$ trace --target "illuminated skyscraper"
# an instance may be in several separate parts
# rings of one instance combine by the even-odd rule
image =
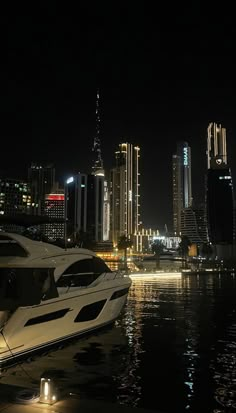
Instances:
[[[105,179],[104,182],[104,195],[103,214],[103,241],[107,241],[110,240],[110,195],[108,183],[107,179]]]
[[[47,216],[50,218],[57,218],[62,219],[65,217],[65,213],[64,208],[65,208],[64,195],[64,190],[57,190],[57,192],[45,195],[45,199],[42,205],[42,214]],[[64,239],[64,223],[51,222],[53,223],[48,223],[43,225],[43,229],[42,230],[46,237],[50,240]]]
[[[227,162],[226,133],[226,129],[214,123],[210,123],[207,130],[207,168],[206,195],[208,230],[209,239],[215,247],[217,258],[228,258],[232,256],[234,239],[234,205],[233,186],[231,172],[230,168]]]
[[[123,143],[119,145],[119,150],[115,153],[116,159],[116,167],[111,170],[111,226],[112,240],[115,246],[116,245],[121,235],[125,235],[133,240],[135,250],[139,250],[136,244],[136,238],[135,236],[138,232],[140,228],[140,176],[139,169],[140,147],[127,143]]]
[[[217,124],[212,122],[213,123],[210,123],[207,129],[207,168],[209,169],[212,167],[219,165],[227,165],[227,160],[226,137],[226,129],[221,127],[220,123],[218,126]]]
[[[103,211],[102,228],[102,237],[98,236],[99,240],[108,241],[110,234],[109,230],[110,222],[110,201],[109,197],[108,184],[103,166],[103,162],[101,152],[100,128],[100,95],[99,90],[97,90],[96,101],[96,132],[93,146],[94,158],[92,168],[92,174],[98,177],[99,181],[103,181],[103,193],[104,195],[103,204],[101,207]]]
[[[31,196],[30,189],[28,184],[22,180],[18,179],[4,179],[0,178],[0,216],[10,216],[14,217],[18,214],[31,214]],[[19,229],[16,225],[8,224],[6,225],[0,225],[0,229],[3,229],[7,231],[16,231]]]
[[[173,225],[174,233],[177,237],[181,235],[181,211],[185,208],[191,207],[192,203],[192,193],[191,170],[191,150],[187,142],[181,142],[177,144],[177,154],[173,155],[172,160],[172,166],[173,188]]]

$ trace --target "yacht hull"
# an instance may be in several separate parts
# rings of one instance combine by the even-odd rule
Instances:
[[[128,277],[114,280],[112,287],[108,281],[106,286],[103,284],[100,290],[96,287],[84,288],[80,290],[69,292],[51,300],[43,301],[38,305],[27,307],[18,307],[8,320],[0,332],[0,367],[8,366],[16,363],[20,359],[28,358],[32,353],[38,352],[62,342],[94,331],[114,322],[119,315],[126,302],[128,291],[131,283]]]

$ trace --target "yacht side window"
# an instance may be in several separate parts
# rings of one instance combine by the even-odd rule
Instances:
[[[42,300],[46,300],[58,296],[54,281],[53,270],[54,269],[48,268],[50,269],[46,268],[45,269],[41,268],[37,269],[35,268],[33,271],[33,276],[36,284],[40,292]]]
[[[7,298],[13,299],[17,299],[19,295],[19,293],[17,287],[17,282],[16,273],[15,269],[9,269],[9,271],[7,275],[6,283],[6,287],[5,296]]]
[[[103,273],[107,273],[112,272],[111,270],[101,258],[97,257],[93,257],[94,273],[98,275],[102,274]]]
[[[41,301],[57,297],[58,293],[54,280],[54,268],[34,268],[26,267],[4,268],[0,267],[0,311],[7,310],[13,311],[20,306],[38,305]]]
[[[76,262],[69,266],[64,272],[58,280],[57,283],[57,287],[80,287],[89,285],[94,279],[93,265],[93,261],[92,258],[88,258],[90,259],[83,259]]]

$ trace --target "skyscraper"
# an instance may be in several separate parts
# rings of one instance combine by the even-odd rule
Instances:
[[[56,218],[62,219],[65,217],[65,213],[64,208],[65,208],[64,195],[64,190],[57,190],[57,192],[45,195],[45,199],[42,205],[42,214],[51,218]],[[46,237],[50,240],[64,239],[64,223],[60,222],[61,223],[54,222],[50,223],[42,225],[42,230]]]
[[[87,178],[87,232],[90,236],[95,242],[99,242],[103,241],[103,219],[104,197],[104,176],[95,175],[88,175]]]
[[[184,208],[188,208],[192,206],[192,192],[191,169],[191,149],[187,142],[179,142],[177,145],[177,153],[172,156],[172,167],[173,189],[173,226],[174,234],[178,236],[181,235],[181,212]]]
[[[103,240],[103,216],[104,184],[103,176],[95,175],[79,174],[76,175],[69,178],[66,183],[65,190],[65,198],[66,202],[65,207],[65,213],[67,221],[67,232],[66,236],[70,238],[74,241],[78,239],[80,232],[86,233],[89,239],[93,241],[99,242]]]
[[[227,162],[226,133],[226,129],[215,123],[210,123],[207,129],[207,167],[206,192],[207,216],[209,240],[214,245],[216,254],[218,258],[228,258],[232,256],[234,239],[234,201],[232,177],[230,168]]]
[[[227,159],[226,136],[226,129],[222,128],[221,124],[217,125],[216,123],[211,122],[208,127],[207,130],[207,168],[210,169],[211,167],[223,165],[227,165]]]
[[[103,167],[103,163],[101,151],[100,128],[100,95],[99,90],[97,90],[96,101],[96,132],[93,145],[94,158],[92,166],[92,175],[99,177],[97,181],[102,182],[103,188],[104,199],[103,200],[103,204],[101,207],[103,211],[103,215],[101,224],[102,226],[102,236],[97,234],[97,239],[105,241],[109,240],[110,233],[109,229],[110,223],[110,203],[108,185],[107,179],[105,175],[105,171]],[[96,199],[100,199],[99,197]]]
[[[208,239],[207,233],[206,215],[205,208],[195,208],[191,207],[182,209],[181,216],[181,236],[187,236],[191,242],[195,244],[200,245],[204,243],[207,243]]]
[[[104,182],[104,195],[103,214],[103,241],[107,241],[110,240],[110,195],[108,181],[105,177]]]
[[[45,195],[51,193],[55,186],[55,169],[52,164],[42,165],[43,164],[32,163],[30,168],[28,170],[28,179],[31,192],[32,210],[32,214],[41,215],[42,211],[42,204],[44,203]]]
[[[19,179],[13,179],[0,179],[0,216],[15,216],[18,214],[31,214],[31,197],[29,185],[25,182]],[[3,229],[11,231],[18,230],[17,226],[10,224],[5,225],[1,225],[0,229]]]
[[[116,167],[111,170],[111,226],[112,240],[115,246],[116,245],[121,235],[126,235],[134,241],[134,248],[137,249],[136,240],[135,236],[138,232],[140,228],[140,174],[139,169],[140,147],[127,143],[123,143],[119,145],[119,150],[115,153],[116,161]]]
[[[208,229],[210,241],[215,245],[220,244],[224,245],[233,244],[233,186],[230,168],[221,166],[217,167],[211,168],[207,170],[207,207]]]

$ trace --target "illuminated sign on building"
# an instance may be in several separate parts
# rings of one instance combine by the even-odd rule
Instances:
[[[183,164],[186,166],[188,166],[188,149],[189,148],[185,147],[183,149]]]
[[[46,200],[63,201],[64,201],[64,194],[50,194],[46,197]]]

